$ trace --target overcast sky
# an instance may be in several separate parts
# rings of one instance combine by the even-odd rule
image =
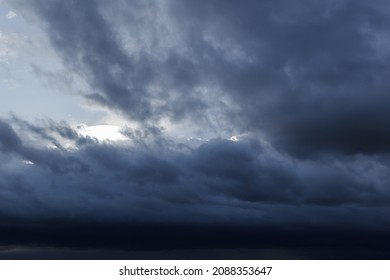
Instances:
[[[390,234],[390,5],[388,1],[310,0],[288,1],[173,0],[89,1],[59,0],[6,0],[0,2],[0,238],[0,258],[51,256],[65,259],[59,252],[84,252],[78,258],[115,257],[163,257],[149,252],[176,250],[182,257],[207,258],[215,248],[229,253],[216,258],[390,258]]]

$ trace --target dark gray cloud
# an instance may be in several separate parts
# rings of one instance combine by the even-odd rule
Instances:
[[[387,35],[390,25],[387,3],[383,1],[221,1],[82,1],[35,0],[27,2],[16,1],[14,5],[23,13],[36,15],[54,47],[61,56],[67,68],[86,81],[91,91],[84,96],[141,124],[143,129],[125,129],[122,133],[131,139],[129,145],[113,145],[80,135],[66,123],[55,123],[49,120],[37,125],[15,117],[0,122],[1,179],[0,212],[4,219],[3,229],[9,233],[3,238],[28,247],[40,236],[38,244],[45,246],[84,247],[104,246],[113,247],[164,249],[162,240],[169,240],[165,248],[266,247],[268,241],[271,247],[328,246],[332,240],[340,247],[357,248],[364,236],[371,238],[364,249],[389,248],[388,232],[389,226],[389,159],[390,143],[388,61],[390,53]],[[217,138],[195,145],[170,139],[161,127],[165,121],[201,130],[211,129],[216,135],[243,134],[238,142]],[[15,234],[19,228],[31,235],[30,239]],[[91,238],[94,230],[104,237],[105,244],[100,237]],[[258,241],[258,235],[267,236],[263,241]],[[75,148],[64,147],[69,141]],[[25,221],[40,225],[35,228]]]
[[[12,128],[8,123],[0,120],[0,147],[3,152],[7,152],[17,150],[19,150],[21,145],[21,141],[18,136]]]
[[[258,131],[275,146],[302,158],[325,153],[376,154],[389,151],[388,82],[389,67],[387,62],[390,53],[386,38],[390,25],[389,17],[383,1],[301,1],[294,3],[287,1],[208,1],[204,3],[197,1],[120,1],[108,4],[103,1],[89,1],[81,3],[70,1],[36,1],[21,5],[26,6],[42,20],[53,45],[70,69],[85,78],[95,92],[86,96],[98,102],[123,113],[134,120],[152,122],[165,118],[175,121],[191,118],[201,125],[213,123],[220,130],[228,129],[239,132]]]
[[[196,90],[197,79],[198,74],[194,62],[174,51],[163,50],[163,55],[158,55],[160,40],[157,36],[164,36],[158,26],[150,26],[150,21],[161,12],[158,2],[150,1],[118,2],[111,5],[105,5],[103,1],[89,1],[81,3],[70,1],[63,2],[53,1],[35,1],[23,6],[29,8],[44,22],[47,33],[54,47],[62,57],[67,67],[84,78],[94,92],[85,94],[86,98],[123,114],[136,121],[155,121],[162,117],[181,120],[189,116],[194,116],[197,111],[203,111],[207,106]],[[121,38],[121,28],[118,24],[122,24],[131,31],[130,38]],[[131,47],[132,43],[125,40],[133,40],[140,44],[135,51]],[[145,44],[158,44],[150,49],[143,49]],[[126,22],[116,21],[125,18]],[[155,19],[154,24],[160,23]]]
[[[222,139],[211,140],[197,147],[184,149],[178,144],[156,142],[152,141],[123,146],[89,141],[72,150],[32,145],[21,136],[28,129],[37,131],[38,126],[24,122],[23,132],[17,133],[18,122],[2,121],[0,143],[2,143],[0,185],[0,205],[2,236],[0,244],[12,246],[34,246],[94,249],[98,248],[145,249],[159,249],[233,248],[250,246],[256,248],[326,246],[331,239],[341,246],[348,236],[353,239],[347,241],[348,246],[355,248],[358,237],[367,236],[377,236],[376,242],[367,242],[365,249],[373,250],[381,244],[387,246],[385,234],[390,222],[387,214],[390,195],[387,185],[389,175],[387,158],[362,157],[316,161],[299,161],[277,152],[270,147],[251,137],[236,142]],[[49,131],[57,132],[51,136],[61,141],[78,133],[63,133],[61,129],[52,130],[52,123],[39,129],[44,138]],[[265,238],[257,242],[255,236],[261,233]],[[232,241],[237,236],[248,238]],[[291,233],[298,237],[286,239]],[[35,164],[26,164],[23,160],[31,161]],[[65,123],[57,125],[64,129]],[[313,237],[307,242],[308,235]]]
[[[238,121],[243,130],[257,130],[262,132],[269,141],[279,148],[284,149],[298,156],[306,156],[330,152],[353,153],[380,153],[389,151],[388,97],[389,85],[387,81],[389,70],[387,62],[389,56],[388,47],[384,42],[389,28],[388,14],[381,8],[383,3],[379,1],[366,2],[362,1],[300,1],[299,4],[286,1],[246,1],[239,5],[233,2],[212,1],[204,5],[194,2],[188,1],[173,10],[181,16],[178,21],[192,21],[191,30],[196,33],[196,42],[203,42],[199,51],[208,53],[214,60],[213,66],[207,74],[212,76],[230,97],[239,104],[241,117]],[[242,61],[236,62],[229,61],[237,52],[241,53]],[[209,41],[203,39],[211,36]]]

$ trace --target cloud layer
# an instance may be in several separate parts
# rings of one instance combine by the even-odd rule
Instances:
[[[389,175],[386,159],[376,159],[361,157],[343,159],[329,159],[322,161],[299,161],[281,154],[250,136],[237,142],[221,139],[215,139],[193,148],[184,143],[180,144],[158,141],[154,135],[149,142],[145,137],[142,143],[132,140],[132,145],[120,146],[111,143],[100,143],[93,139],[79,135],[64,123],[55,125],[63,129],[54,131],[51,126],[30,126],[41,135],[49,135],[59,143],[67,139],[79,144],[77,149],[67,150],[59,145],[55,148],[30,145],[31,141],[22,140],[22,134],[33,134],[24,123],[24,132],[19,134],[7,123],[2,120],[0,141],[2,152],[0,211],[2,216],[2,226],[7,233],[2,238],[3,245],[33,245],[83,248],[174,249],[211,247],[224,248],[247,247],[320,246],[322,240],[343,243],[346,235],[350,236],[349,245],[365,232],[383,241],[390,221],[388,217],[390,194],[387,184]],[[376,239],[365,245],[365,249],[385,244]],[[249,237],[236,242],[231,240],[234,236]],[[256,234],[260,234],[265,238],[255,242]],[[286,238],[291,233],[297,234],[297,239]],[[162,231],[156,237],[155,230]],[[227,229],[227,235],[220,239]],[[41,143],[48,141],[41,138]]]

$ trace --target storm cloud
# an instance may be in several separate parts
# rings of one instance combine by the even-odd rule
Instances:
[[[333,246],[353,251],[360,246],[369,253],[359,257],[371,257],[386,258],[385,248],[390,248],[389,235],[390,169],[390,104],[388,74],[390,17],[386,1],[231,1],[227,0],[195,1],[56,1],[33,0],[29,2],[15,1],[15,9],[41,26],[67,69],[87,83],[88,91],[80,91],[85,100],[97,104],[137,125],[121,130],[127,140],[122,142],[106,142],[82,134],[66,122],[55,122],[49,119],[35,124],[16,115],[0,120],[0,212],[4,234],[0,241],[3,246],[31,246],[94,249],[134,249],[265,248],[308,248]],[[176,126],[202,134],[196,143],[169,135],[169,129]]]
[[[156,144],[152,141],[145,146],[135,141],[126,146],[73,139],[76,143],[84,143],[74,150],[31,146],[19,137],[11,125],[2,120],[1,148],[9,152],[2,154],[1,185],[1,210],[4,230],[1,241],[5,245],[24,246],[39,245],[43,247],[57,246],[64,248],[171,249],[209,248],[214,246],[218,248],[286,246],[301,246],[307,235],[313,234],[313,239],[306,246],[319,245],[321,240],[329,238],[337,243],[342,243],[346,234],[356,238],[351,232],[366,232],[381,235],[390,222],[387,215],[390,193],[387,185],[389,174],[386,159],[356,158],[301,162],[281,154],[251,137],[237,142],[223,139],[210,140],[194,148],[189,147],[183,148],[183,144]],[[286,232],[298,234],[297,240],[280,242],[287,236]],[[250,236],[246,239],[235,242],[230,240],[235,236]],[[265,236],[261,241],[255,241],[256,232]],[[41,131],[50,131],[50,127],[41,127]],[[63,136],[57,131],[55,136],[59,139]],[[161,231],[161,235],[151,234],[157,230]],[[229,230],[224,238],[217,237]],[[365,248],[374,245],[369,242]]]
[[[29,7],[42,22],[54,47],[62,56],[69,68],[83,76],[93,91],[85,97],[121,112],[134,120],[155,122],[162,118],[177,122],[189,117],[201,123],[212,123],[222,129],[239,132],[258,131],[279,148],[300,157],[309,157],[324,153],[375,154],[389,151],[388,95],[389,87],[387,82],[389,49],[386,37],[390,24],[383,1],[303,1],[297,3],[282,1],[210,1],[203,3],[196,1],[119,1],[108,4],[103,1],[89,1],[77,4],[72,1],[36,1],[30,2]]]

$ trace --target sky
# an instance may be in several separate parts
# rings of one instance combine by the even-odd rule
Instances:
[[[2,0],[0,7],[0,258],[127,258],[356,259],[390,259],[390,134],[390,3],[380,0],[298,0],[242,0],[184,0],[79,1],[69,0]]]

